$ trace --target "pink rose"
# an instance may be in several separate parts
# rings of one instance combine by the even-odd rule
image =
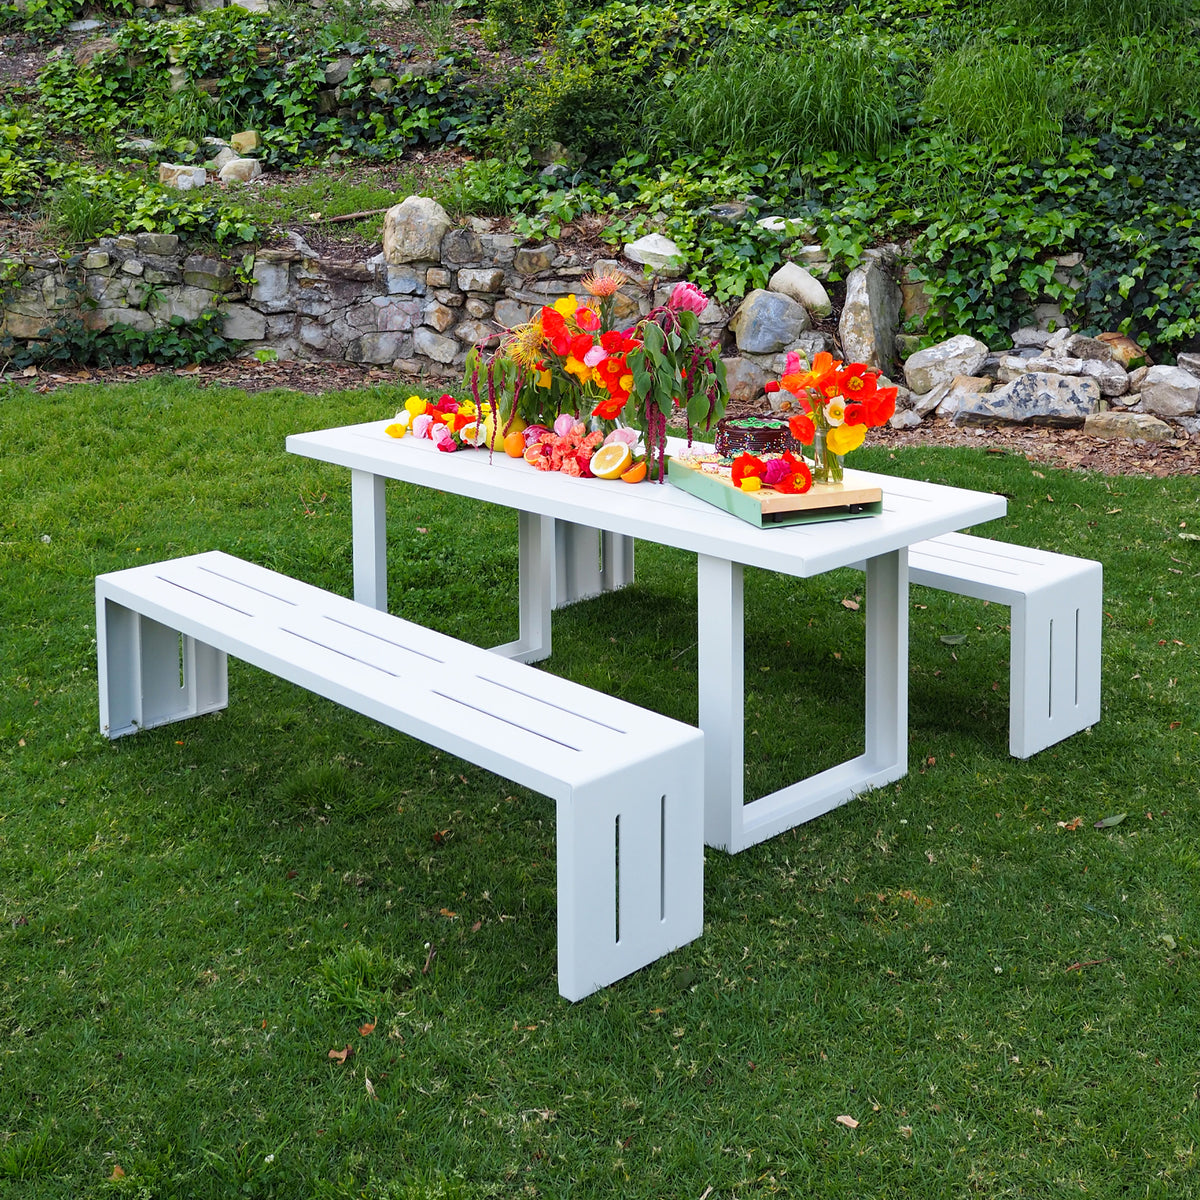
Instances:
[[[708,304],[708,298],[700,289],[690,282],[682,282],[675,285],[666,306],[673,311],[683,310],[692,312],[698,315],[704,311]]]

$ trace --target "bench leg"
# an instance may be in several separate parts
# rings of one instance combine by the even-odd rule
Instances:
[[[224,708],[228,701],[226,654],[141,615],[104,596],[97,595],[97,632],[100,728],[105,736],[112,738]]]
[[[1010,754],[1023,760],[1097,722],[1101,714],[1101,678],[1102,567],[1097,563],[1094,568],[1027,597],[1015,597],[1011,608],[1010,693]]]
[[[702,760],[697,748],[683,748],[657,755],[645,763],[576,790],[572,796],[559,801],[557,813],[558,969],[559,993],[573,1002],[635,971],[701,935],[703,920],[703,805]]]

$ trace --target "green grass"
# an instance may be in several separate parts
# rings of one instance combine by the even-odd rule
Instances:
[[[707,854],[704,938],[572,1007],[554,982],[554,832],[551,803],[237,663],[227,712],[109,743],[97,733],[92,577],[100,571],[210,548],[224,549],[349,594],[349,482],[344,471],[284,453],[287,432],[390,415],[407,388],[315,396],[206,390],[170,376],[134,386],[0,396],[0,1197],[701,1197],[928,1197],[1193,1196],[1199,1193],[1195,1088],[1200,1045],[1199,588],[1200,505],[1194,479],[1115,478],[1060,472],[980,451],[864,449],[859,465],[1007,494],[1010,515],[977,532],[1102,559],[1105,566],[1104,716],[1098,726],[1022,763],[1007,757],[1007,610],[916,588],[913,592],[910,775],[737,857]],[[859,737],[863,659],[861,578],[846,572],[807,582],[749,573],[746,735],[754,790],[840,759]],[[397,485],[388,492],[393,609],[483,645],[515,636],[516,519],[494,508]],[[696,718],[694,560],[641,544],[634,588],[556,614],[554,670],[685,720]],[[1102,832],[1092,822],[1118,812],[1126,821]]]

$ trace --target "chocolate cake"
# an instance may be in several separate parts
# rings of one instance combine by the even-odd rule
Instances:
[[[771,417],[751,417],[725,418],[719,421],[716,428],[715,451],[725,457],[733,457],[742,453],[749,453],[757,457],[777,457],[787,450],[799,452],[800,446],[790,434],[786,421]]]

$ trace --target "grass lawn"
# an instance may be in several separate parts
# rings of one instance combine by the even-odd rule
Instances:
[[[283,452],[286,433],[390,415],[408,390],[246,395],[166,377],[134,385],[0,397],[0,1197],[711,1197],[1199,1196],[1200,929],[1200,501],[1195,480],[1070,474],[975,450],[862,450],[855,465],[1006,493],[1010,516],[976,532],[1103,560],[1105,571],[1104,717],[1096,727],[1024,762],[1007,757],[1008,609],[913,588],[910,775],[737,857],[707,853],[704,938],[572,1007],[554,984],[554,833],[551,803],[240,664],[231,664],[228,711],[109,743],[97,731],[93,576],[134,563],[219,547],[348,595],[351,575],[348,474]],[[843,573],[802,581],[748,573],[746,742],[753,794],[848,756],[860,734],[864,642],[861,576]],[[390,582],[395,611],[483,645],[515,636],[516,520],[496,508],[392,484]],[[554,670],[686,721],[696,720],[694,560],[640,545],[636,586],[556,615]]]

